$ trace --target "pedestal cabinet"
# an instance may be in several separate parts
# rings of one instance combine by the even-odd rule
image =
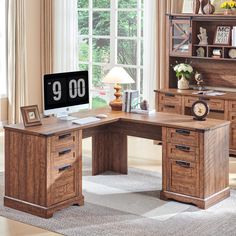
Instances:
[[[28,133],[23,133],[16,130],[5,129],[5,173],[6,177],[5,190],[4,205],[37,215],[46,218],[51,217],[55,211],[74,204],[83,205],[82,184],[82,156],[81,151],[82,143],[82,131],[66,132],[47,137]]]

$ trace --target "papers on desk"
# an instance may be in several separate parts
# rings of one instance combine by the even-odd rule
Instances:
[[[155,109],[149,110],[134,109],[131,109],[131,113],[141,114],[150,115],[155,113],[157,111]]]
[[[198,91],[191,93],[193,94],[200,95],[215,96],[220,96],[225,95],[225,92],[216,91],[212,90],[207,90],[209,91]]]

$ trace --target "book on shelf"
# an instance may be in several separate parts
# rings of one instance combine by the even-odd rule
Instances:
[[[137,90],[125,90],[123,93],[123,100],[122,111],[127,112],[131,112],[131,109],[136,108],[138,106],[139,102],[139,91]]]

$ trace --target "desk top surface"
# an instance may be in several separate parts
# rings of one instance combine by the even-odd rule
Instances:
[[[42,126],[37,126],[29,127],[25,128],[23,124],[9,125],[4,127],[5,129],[37,135],[49,136],[67,131],[71,131],[81,129],[87,129],[119,121],[123,121],[128,122],[132,125],[132,123],[136,123],[147,124],[157,126],[169,127],[203,131],[214,129],[231,124],[229,121],[218,120],[212,119],[208,119],[205,121],[196,121],[190,116],[171,114],[159,112],[149,115],[145,115],[129,113],[112,111],[108,108],[104,108],[102,109],[98,109],[86,111],[82,111],[78,113],[73,114],[73,116],[77,116],[80,118],[91,116],[102,113],[106,114],[108,117],[94,123],[83,125],[78,125],[74,124],[70,121],[65,121],[55,118],[56,117],[44,118],[42,120]]]

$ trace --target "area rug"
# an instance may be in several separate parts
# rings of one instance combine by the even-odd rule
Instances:
[[[231,197],[212,207],[207,210],[201,210],[194,206],[171,201],[163,201],[159,199],[159,195],[161,188],[161,177],[160,173],[131,168],[128,175],[116,175],[113,173],[108,173],[98,176],[91,176],[91,172],[89,164],[84,167],[83,178],[83,193],[85,197],[85,204],[83,207],[73,206],[55,213],[52,219],[44,219],[11,209],[3,206],[4,178],[4,174],[0,173],[0,215],[5,217],[65,235],[76,236],[139,236],[168,236],[191,236],[207,236],[211,235],[218,236],[236,235],[236,191],[231,189]]]

